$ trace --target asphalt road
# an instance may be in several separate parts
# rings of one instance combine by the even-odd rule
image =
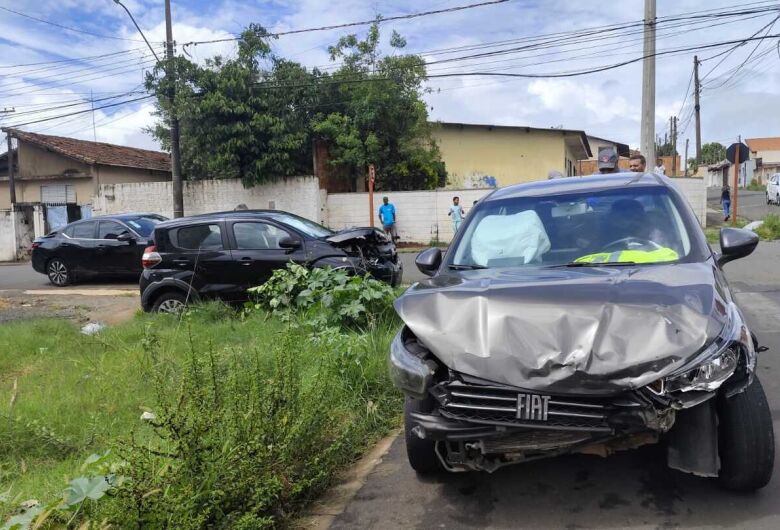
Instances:
[[[47,289],[57,289],[48,280],[46,276],[36,272],[28,262],[7,264],[0,264],[0,290],[24,290]],[[62,288],[67,289],[75,288],[82,289],[101,288],[99,289],[114,288],[126,289],[136,287],[138,283],[137,279],[117,278],[92,279],[81,282],[77,286]]]
[[[750,220],[758,220],[762,219],[769,213],[780,214],[780,206],[766,204],[766,195],[764,191],[757,192],[740,190],[738,194],[738,206],[737,215]],[[708,207],[719,211],[723,210],[720,203],[720,188],[708,188]],[[734,202],[732,193],[732,210]]]
[[[461,529],[480,528],[745,528],[780,529],[780,454],[776,462],[774,479],[766,488],[754,494],[736,494],[722,490],[712,481],[667,469],[664,452],[656,445],[603,458],[594,456],[576,455],[534,462],[502,469],[493,474],[481,473],[445,474],[429,479],[419,479],[407,464],[403,441],[400,437],[393,444],[389,452],[368,477],[366,483],[331,527],[340,529],[451,528]],[[768,396],[776,430],[780,439],[780,280],[773,267],[780,259],[780,243],[762,243],[752,256],[725,266],[726,274],[753,331],[770,350],[762,355],[758,372]]]

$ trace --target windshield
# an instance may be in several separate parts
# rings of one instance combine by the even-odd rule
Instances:
[[[324,238],[334,234],[334,232],[314,222],[304,218],[290,214],[270,214],[268,217],[272,219],[285,224],[295,229],[304,234],[314,238]]]
[[[692,252],[692,238],[674,198],[666,187],[636,187],[561,195],[533,197],[518,197],[486,202],[472,212],[463,233],[451,255],[449,267],[455,269],[537,266],[597,266],[607,264],[623,264],[673,262],[683,259]]]
[[[142,237],[150,237],[156,225],[168,219],[166,217],[153,215],[124,219],[125,223],[129,226]]]

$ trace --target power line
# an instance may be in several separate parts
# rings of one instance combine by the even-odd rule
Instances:
[[[125,50],[109,53],[97,55],[74,58],[69,58],[60,60],[29,63],[10,65],[0,65],[0,69],[16,68],[32,66],[47,65],[62,63],[86,61],[95,59],[99,59],[138,51],[142,48],[133,48],[135,49]]]
[[[88,35],[101,38],[114,40],[134,42],[143,42],[136,39],[125,38],[116,36],[96,33],[63,25],[20,12],[6,7],[0,6],[0,10],[12,13],[22,17],[63,29],[69,31]]]
[[[710,90],[719,88],[723,86],[731,80],[742,68],[751,58],[755,53],[762,43],[767,36],[769,32],[780,17],[776,17],[767,29],[767,33],[763,37],[759,39],[756,45],[746,59],[741,63],[737,67],[729,77],[725,80],[716,86],[706,86],[704,87]]]
[[[489,1],[471,4],[436,10],[386,17],[378,17],[375,19],[324,26],[291,30],[282,32],[268,33],[260,36],[267,37],[273,37],[312,32],[325,31],[372,24],[376,22],[387,22],[399,20],[406,20],[425,16],[455,12],[480,7],[505,3],[510,0],[492,0]],[[216,39],[201,41],[191,41],[183,44],[183,47],[194,46],[202,44],[209,44],[236,41],[241,39],[240,35],[235,37]]]
[[[144,100],[155,97],[153,94],[141,97],[105,105],[86,110],[76,111],[58,116],[40,119],[28,122],[9,125],[5,127],[12,128],[16,128],[35,124],[54,120],[86,113],[91,112],[94,110],[101,110],[106,108],[110,108]]]

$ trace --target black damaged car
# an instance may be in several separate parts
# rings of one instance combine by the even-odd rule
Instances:
[[[773,424],[767,401],[756,371],[757,354],[763,350],[748,328],[721,270],[725,263],[751,254],[759,241],[753,232],[730,228],[721,229],[719,251],[712,251],[688,203],[669,179],[653,175],[619,174],[562,179],[513,186],[493,192],[474,208],[444,257],[438,249],[428,249],[416,257],[417,268],[431,277],[412,286],[396,302],[395,308],[405,324],[391,345],[390,370],[394,384],[406,393],[405,424],[407,453],[411,466],[419,472],[476,470],[493,471],[503,466],[569,453],[607,454],[652,443],[665,442],[670,468],[717,479],[725,488],[750,491],[767,485],[772,475],[774,456]]]
[[[394,244],[381,230],[374,228],[355,228],[334,232],[310,220],[278,210],[244,210],[201,215],[176,219],[157,225],[154,230],[153,243],[145,249],[142,260],[144,269],[140,281],[141,301],[144,311],[179,312],[187,302],[205,299],[219,299],[229,302],[246,301],[248,288],[262,284],[278,269],[283,268],[291,261],[309,267],[323,267],[344,268],[357,274],[367,273],[396,287],[402,280],[402,267]]]

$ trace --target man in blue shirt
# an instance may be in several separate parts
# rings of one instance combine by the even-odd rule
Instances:
[[[379,219],[383,226],[385,232],[395,241],[399,239],[396,230],[396,211],[394,205],[390,203],[388,197],[386,196],[382,198],[383,202],[378,211]]]

